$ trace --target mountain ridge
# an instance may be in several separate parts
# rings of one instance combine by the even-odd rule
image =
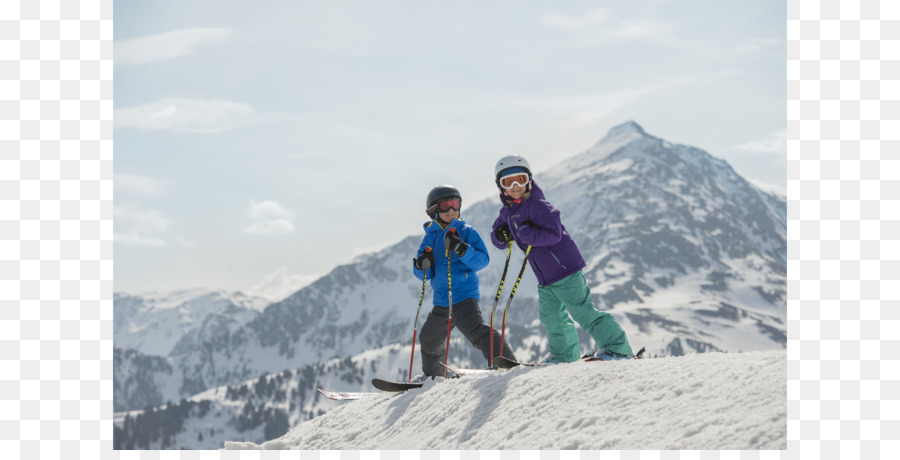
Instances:
[[[613,128],[591,148],[537,174],[534,179],[562,212],[562,220],[589,264],[584,270],[596,307],[609,312],[621,323],[634,347],[646,346],[650,356],[678,356],[697,352],[783,349],[786,345],[786,204],[781,197],[762,191],[742,178],[725,162],[698,148],[668,142],[651,135],[631,120]],[[338,358],[353,357],[380,347],[406,347],[406,360],[377,358],[367,364],[373,373],[386,377],[406,374],[414,308],[422,284],[410,274],[409,263],[422,235],[410,235],[382,250],[355,258],[282,300],[270,304],[241,326],[216,316],[208,322],[223,333],[197,339],[167,358],[171,379],[182,379],[178,385],[168,384],[161,398],[177,400],[213,387],[234,384],[268,374]],[[509,313],[506,337],[520,359],[535,359],[547,351],[545,334],[537,319],[537,293],[535,276],[527,269]],[[501,204],[495,197],[469,204],[461,215],[486,241]],[[480,273],[483,312],[488,318],[506,253],[487,244],[492,263]],[[483,366],[481,356],[455,335],[450,358],[460,366]],[[584,352],[593,345],[589,336],[578,329]],[[522,264],[522,255],[513,251],[511,268]],[[421,310],[429,312],[431,296],[427,292]],[[123,356],[122,371],[116,367],[116,377],[131,365]],[[133,368],[126,375],[147,375]],[[512,285],[508,276],[503,300]]]

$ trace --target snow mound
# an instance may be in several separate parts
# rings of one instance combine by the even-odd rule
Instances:
[[[746,450],[782,450],[787,448],[786,356],[785,350],[740,353],[710,353],[632,361],[596,362],[517,369],[448,380],[402,394],[386,394],[346,403],[341,407],[297,426],[282,437],[262,444],[225,442],[225,449],[384,450],[412,449],[419,450],[571,449]]]

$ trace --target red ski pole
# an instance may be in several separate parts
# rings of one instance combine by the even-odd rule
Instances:
[[[414,356],[417,332],[418,322],[426,288],[428,268],[426,268],[424,272],[422,288],[420,294],[417,311],[414,324],[414,331],[412,341],[412,349],[409,370],[409,375],[408,382],[411,382],[412,372],[414,360]],[[430,247],[426,247],[425,251],[429,253],[432,251]]]

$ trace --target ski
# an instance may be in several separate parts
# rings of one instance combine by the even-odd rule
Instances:
[[[478,374],[485,374],[494,372],[494,369],[465,369],[459,368],[461,369],[454,368],[442,363],[446,369],[460,376]]]
[[[319,393],[328,398],[334,400],[355,400],[364,398],[374,396],[380,395],[382,393],[374,392],[339,392],[329,391],[318,389]]]
[[[494,364],[501,368],[508,369],[520,366],[531,367],[540,367],[557,364],[555,363],[551,363],[531,362],[527,363],[511,360],[502,356],[494,357]],[[591,362],[596,361],[603,361],[603,358],[596,356],[594,350],[581,357],[579,361]],[[640,351],[635,355],[635,359],[642,359],[645,348],[642,347]]]
[[[509,359],[502,356],[498,356],[494,358],[494,364],[503,369],[510,369],[518,366],[533,367],[540,367],[548,365],[553,365],[558,363],[526,362],[521,362]],[[594,350],[580,357],[580,360],[588,360],[596,355]]]
[[[420,383],[394,382],[375,378],[372,380],[372,384],[376,389],[387,392],[404,392],[413,389],[421,388],[424,384]]]
[[[509,359],[502,356],[498,356],[493,359],[494,364],[500,368],[505,369],[509,369],[520,366],[531,367],[538,367],[548,365],[551,363],[528,362],[530,363],[521,362]]]

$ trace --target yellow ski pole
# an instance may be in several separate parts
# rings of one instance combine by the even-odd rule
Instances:
[[[414,360],[414,354],[416,341],[418,322],[426,288],[428,268],[424,270],[423,282],[418,303],[417,313],[415,318],[414,327],[414,331],[412,341],[412,349],[409,370],[409,375],[408,382],[411,382],[412,372]],[[426,247],[425,251],[429,253],[432,252],[431,247]]]
[[[530,252],[532,246],[530,244],[525,251],[525,259],[522,266],[517,279],[512,290],[504,311],[501,336],[500,349],[502,350],[503,348],[505,332],[505,325],[508,311],[513,299],[520,281],[523,275],[528,262],[528,256]]]
[[[448,330],[447,335],[444,368],[444,378],[446,376],[449,354],[450,339],[452,327],[452,310],[453,306],[452,297],[452,273],[451,269],[452,253],[449,249],[449,244],[445,238],[445,249],[448,259],[448,299],[449,307]],[[450,227],[447,232],[455,233],[457,229]]]
[[[505,265],[491,312],[490,319],[490,326],[491,330],[490,341],[490,352],[489,367],[493,368],[494,348],[494,338],[493,334],[494,330],[494,316],[496,308],[500,299],[503,286],[508,271],[512,246],[514,242],[510,241],[508,246]],[[500,356],[502,356],[503,350],[501,345],[500,352]]]

